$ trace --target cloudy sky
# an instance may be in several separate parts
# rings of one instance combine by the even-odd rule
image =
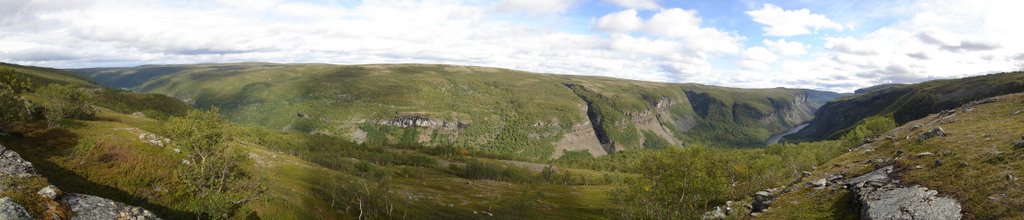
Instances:
[[[0,62],[63,68],[130,66],[149,64],[262,61],[267,62],[356,64],[375,63],[437,63],[488,66],[560,74],[594,75],[662,82],[690,82],[739,87],[794,87],[847,92],[862,87],[884,83],[903,83],[1014,70],[1024,68],[1024,31],[1018,22],[1024,21],[1024,1],[998,0],[872,0],[844,1],[784,0],[360,0],[0,0]]]

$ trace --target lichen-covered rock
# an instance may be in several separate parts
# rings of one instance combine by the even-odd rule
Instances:
[[[48,186],[43,188],[37,192],[37,194],[43,197],[55,200],[62,196],[63,196],[63,192],[58,188],[56,186],[50,185]]]
[[[930,139],[936,137],[942,137],[946,135],[944,129],[940,127],[937,127],[933,129],[920,135],[919,140],[922,141]]]
[[[17,153],[13,151],[7,150],[0,144],[0,176],[20,176],[18,177],[33,176],[37,174],[35,169],[30,162],[23,160]]]
[[[71,210],[74,216],[72,220],[105,219],[161,219],[147,210],[137,207],[131,206],[111,200],[99,197],[81,194],[69,193],[60,198],[59,202],[67,205]]]
[[[860,206],[861,219],[871,220],[926,219],[940,220],[961,218],[961,206],[955,199],[938,196],[938,192],[919,186],[901,186],[889,176],[893,167],[889,166],[852,179],[846,183],[853,192],[857,202]]]
[[[938,192],[919,186],[901,187],[891,184],[875,187],[869,184],[868,187],[860,188],[857,194],[858,200],[862,206],[861,211],[862,219],[917,219],[948,220],[959,219],[962,217],[960,213],[961,209],[959,204],[955,199],[942,197],[937,196]]]
[[[5,198],[0,198],[0,219],[5,220],[28,220],[32,219],[31,217],[25,208],[8,197],[3,197]]]

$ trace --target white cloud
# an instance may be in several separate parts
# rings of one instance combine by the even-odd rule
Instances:
[[[601,30],[611,32],[632,32],[641,29],[644,25],[644,21],[637,17],[637,11],[633,9],[630,9],[619,12],[605,15],[598,19],[596,26]]]
[[[771,70],[771,63],[777,61],[779,58],[779,56],[773,53],[764,47],[751,47],[744,50],[742,54],[742,60],[738,64],[743,68],[748,70],[767,71]]]
[[[773,41],[765,39],[763,42],[764,45],[773,51],[777,52],[785,56],[797,56],[806,54],[807,52],[806,48],[807,46],[802,43],[795,41],[787,41],[784,39],[780,39]]]
[[[625,8],[634,9],[653,10],[661,8],[661,7],[656,0],[604,0]]]
[[[716,53],[735,53],[740,50],[742,37],[721,31],[715,28],[701,27],[702,19],[696,15],[696,11],[674,8],[661,11],[651,17],[646,26],[646,31],[655,34],[666,37],[680,39],[688,42],[690,48],[702,51]]]
[[[517,11],[538,14],[546,14],[561,13],[574,4],[574,0],[502,0],[497,7],[499,10],[506,11]]]
[[[767,36],[792,36],[803,35],[812,33],[812,29],[815,31],[824,28],[840,31],[844,29],[842,25],[831,20],[825,16],[820,14],[813,14],[807,8],[796,10],[785,10],[777,6],[770,4],[764,4],[762,9],[746,12],[756,22],[767,26],[763,28]]]

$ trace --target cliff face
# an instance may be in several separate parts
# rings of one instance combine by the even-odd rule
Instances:
[[[808,127],[795,134],[785,137],[792,140],[816,140],[837,138],[865,118],[876,116],[892,117],[899,125],[914,120],[973,101],[995,96],[1020,92],[1024,92],[1024,72],[1013,72],[988,75],[949,80],[939,80],[909,85],[888,85],[873,87],[863,90],[862,93],[830,102],[817,111],[815,119],[811,121]]]
[[[201,65],[149,66],[127,68],[74,70],[81,75],[97,79],[104,84],[177,97],[186,97],[197,107],[219,107],[224,115],[233,121],[276,129],[333,135],[368,144],[411,144],[431,146],[458,146],[489,153],[536,159],[558,157],[569,151],[584,151],[596,156],[631,149],[682,146],[694,144],[729,146],[761,146],[767,137],[808,120],[817,106],[816,102],[837,97],[836,93],[790,89],[740,89],[692,84],[676,84],[644,82],[595,77],[559,76],[490,68],[437,65],[368,65],[352,66],[322,65],[211,64]]]

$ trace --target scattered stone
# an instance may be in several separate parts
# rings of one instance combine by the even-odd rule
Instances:
[[[946,135],[945,131],[941,127],[937,127],[925,133],[924,133],[919,136],[919,140],[922,141],[936,137],[942,137]]]
[[[131,114],[133,117],[137,117],[144,118],[147,116],[144,113],[140,112],[135,112]]]
[[[9,220],[28,220],[32,219],[30,215],[26,209],[22,205],[18,204],[8,197],[3,197],[5,198],[0,198],[0,219]]]
[[[953,152],[949,150],[946,150],[942,152],[941,155],[944,156],[949,156],[953,155]]]
[[[918,125],[915,125],[911,127],[911,131],[916,130],[922,128],[923,128],[924,125],[920,124],[916,124]]]
[[[943,162],[941,159],[936,159],[934,163],[934,167],[938,167],[942,166]]]
[[[1006,177],[1007,181],[1014,182],[1018,180],[1019,178],[1016,177],[1011,174],[1007,174]]]
[[[182,159],[182,164],[186,165],[190,165],[191,163],[192,162],[187,159]]]
[[[59,202],[68,205],[74,216],[71,220],[100,219],[127,219],[140,220],[161,219],[149,211],[138,207],[131,206],[111,200],[99,197],[88,195],[70,193],[61,198]]]
[[[726,218],[726,214],[721,207],[715,207],[715,209],[711,211],[704,213],[702,219],[707,220],[721,220]]]
[[[934,154],[930,152],[921,152],[923,153],[919,153],[915,156],[919,158],[933,156]]]
[[[923,167],[919,165],[917,165],[912,168],[914,169],[923,169]]]
[[[1014,111],[1013,115],[1018,115],[1022,113],[1024,113],[1024,110],[1019,110],[1015,112]]]
[[[773,194],[767,191],[760,191],[755,194],[753,203],[751,204],[752,208],[752,213],[757,213],[765,211],[769,207],[771,203],[775,198]]]
[[[160,147],[164,147],[165,145],[170,143],[170,140],[166,138],[163,138],[155,134],[146,132],[144,132],[139,135],[139,139],[144,142],[151,145]]]
[[[811,173],[806,171],[802,171],[801,173],[801,177],[807,177],[811,175]]]
[[[51,199],[51,200],[55,200],[63,196],[63,192],[58,188],[56,186],[50,185],[48,186],[43,188],[37,192],[37,194],[43,197]]]
[[[181,150],[177,148],[174,148],[173,151],[175,153],[181,153]]]
[[[1017,141],[1019,142],[1014,143],[1014,149],[1024,149],[1024,141]]]
[[[846,183],[854,194],[861,211],[861,219],[961,219],[960,212],[961,208],[958,202],[954,199],[937,196],[938,192],[919,186],[901,187],[889,175],[893,168],[889,166],[852,179]]]
[[[0,144],[0,176],[13,176],[22,177],[35,176],[37,173],[35,169],[30,162],[23,160],[20,155],[13,151],[7,150]]]

